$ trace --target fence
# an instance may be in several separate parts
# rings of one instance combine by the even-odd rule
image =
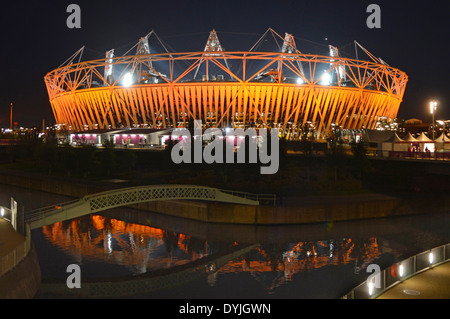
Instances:
[[[372,299],[378,297],[387,290],[409,278],[445,262],[450,259],[450,244],[445,244],[413,256],[407,259],[397,263],[388,268],[383,270],[377,275],[379,277],[374,276],[359,285],[341,298],[344,299]],[[373,280],[375,277],[377,280]]]
[[[450,152],[423,152],[401,151],[379,151],[384,155],[382,156],[387,156],[390,158],[395,158],[414,159],[435,160],[450,160]]]

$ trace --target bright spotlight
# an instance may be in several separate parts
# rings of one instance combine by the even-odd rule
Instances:
[[[437,102],[435,101],[431,101],[430,104],[430,114],[434,114],[434,110],[435,112],[437,108]]]
[[[123,83],[122,81],[123,86],[127,87],[131,86],[133,81],[132,77],[132,73],[129,72],[128,74],[127,72],[123,78]]]
[[[322,85],[330,85],[331,81],[331,78],[329,73],[325,73],[323,76],[321,81]]]
[[[404,268],[403,265],[400,265],[399,268],[399,276],[402,277],[403,277],[404,272]]]
[[[434,253],[430,252],[429,257],[429,263],[432,264],[433,264],[434,258],[433,254]]]
[[[374,291],[374,283],[372,282],[368,282],[368,288],[369,296],[373,296],[372,295]]]
[[[300,84],[304,84],[304,82],[302,78],[298,78],[297,80],[297,84],[302,85]]]

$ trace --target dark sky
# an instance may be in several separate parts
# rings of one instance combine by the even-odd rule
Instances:
[[[116,0],[105,1],[101,0],[84,1],[72,0],[28,1],[2,1],[0,22],[2,32],[1,61],[0,128],[9,126],[10,103],[14,102],[14,121],[24,126],[40,125],[44,118],[48,124],[54,121],[43,78],[50,71],[56,68],[82,46],[87,46],[87,51],[99,58],[109,49],[131,46],[152,30],[164,41],[179,52],[188,49],[202,51],[210,30],[215,29],[219,34],[236,34],[236,43],[221,43],[227,49],[248,50],[259,37],[244,41],[238,34],[262,34],[270,27],[282,36],[286,31],[297,37],[325,45],[342,46],[356,40],[376,56],[380,57],[390,65],[406,72],[410,78],[398,117],[429,120],[428,104],[431,99],[439,100],[437,118],[450,119],[448,79],[450,70],[448,61],[449,43],[448,1],[415,1],[357,0],[343,1],[317,0],[311,1],[223,0],[219,1],[187,0],[183,1],[165,0],[152,1]],[[71,2],[81,6],[81,29],[69,29],[66,25],[67,14],[66,9]],[[365,12],[370,3],[377,3],[381,8],[381,29],[369,29],[365,23],[369,13]],[[194,47],[190,36],[196,34],[201,40],[198,46]],[[297,41],[298,48],[302,52],[302,43]]]

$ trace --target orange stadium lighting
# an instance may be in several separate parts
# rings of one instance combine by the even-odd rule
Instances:
[[[82,54],[81,49],[65,64],[47,74],[44,78],[55,119],[58,124],[65,124],[76,130],[144,126],[151,128],[170,128],[187,127],[195,120],[201,120],[204,127],[233,128],[278,128],[283,135],[295,139],[301,136],[300,131],[309,123],[314,123],[318,138],[323,140],[336,127],[347,129],[375,129],[379,118],[396,119],[409,77],[406,74],[375,57],[357,43],[370,57],[369,61],[342,57],[337,49],[333,47],[330,56],[324,55],[303,54],[296,48],[293,35],[279,36],[274,30],[268,29],[274,36],[284,42],[281,52],[229,51],[224,50],[215,31],[211,33],[204,51],[151,53],[147,42],[148,36],[140,40],[137,51],[130,55],[114,56],[114,50],[108,51],[104,59],[76,63],[75,59]]]

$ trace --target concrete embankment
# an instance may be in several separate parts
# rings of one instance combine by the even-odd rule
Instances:
[[[268,205],[252,206],[207,202],[181,201],[166,201],[150,202],[133,205],[132,207],[164,214],[206,222],[262,225],[281,224],[299,224],[362,219],[405,215],[447,212],[450,205],[450,195],[415,193],[399,195],[365,194],[342,196],[300,197],[281,198],[276,205]],[[0,170],[0,182],[5,184],[23,187],[30,189],[79,198],[91,194],[115,188],[127,187],[131,185],[102,182],[89,182],[49,176],[12,171]]]
[[[37,255],[33,245],[28,254],[17,266],[0,278],[0,299],[27,299],[32,298],[36,295],[41,283],[41,273]]]
[[[0,299],[25,299],[34,297],[38,290],[41,282],[41,277],[40,268],[36,252],[30,238],[26,238],[15,231],[11,224],[7,220],[0,219]],[[28,250],[25,244],[30,245]]]
[[[421,196],[390,196],[378,194],[329,197],[320,197],[311,199],[301,198],[295,198],[286,199],[289,203],[273,206],[248,206],[217,203],[204,203],[173,201],[140,203],[142,204],[134,205],[140,209],[163,213],[178,217],[187,218],[206,222],[262,225],[289,224],[301,224],[351,220],[418,214],[447,212],[450,205],[449,198],[435,195]]]

